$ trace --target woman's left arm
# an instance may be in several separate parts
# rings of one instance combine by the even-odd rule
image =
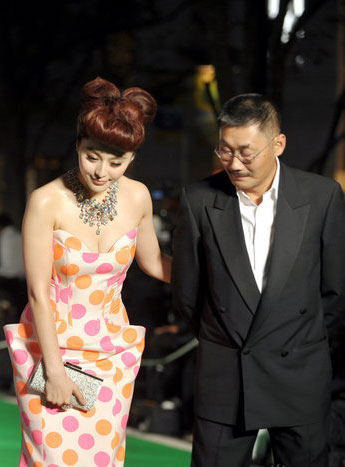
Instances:
[[[147,274],[159,280],[166,282],[170,282],[171,266],[172,259],[169,255],[162,254],[160,248],[153,224],[153,216],[152,201],[149,193],[145,186],[142,196],[143,215],[139,225],[139,231],[137,241],[137,245],[135,258],[140,268]]]

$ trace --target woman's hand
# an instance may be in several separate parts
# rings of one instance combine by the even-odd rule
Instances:
[[[55,405],[60,406],[67,405],[71,403],[71,398],[72,394],[76,397],[79,403],[83,405],[86,403],[77,385],[65,374],[61,376],[48,376],[47,378],[45,390],[46,400],[51,403]]]

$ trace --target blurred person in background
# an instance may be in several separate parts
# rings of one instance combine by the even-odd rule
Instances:
[[[278,159],[284,152],[286,137],[281,131],[278,112],[268,99],[258,94],[245,94],[229,99],[219,117],[219,141],[215,150],[224,170],[217,174],[189,186],[182,192],[180,213],[174,241],[172,286],[175,308],[187,318],[199,339],[195,399],[195,418],[192,467],[249,467],[258,428],[268,428],[275,464],[287,467],[326,467],[328,463],[327,431],[330,402],[331,364],[326,326],[331,332],[345,312],[345,208],[343,192],[335,180],[288,167]]]

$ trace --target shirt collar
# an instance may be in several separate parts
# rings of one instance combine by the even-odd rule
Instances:
[[[276,202],[278,197],[279,184],[280,176],[280,162],[278,158],[279,157],[276,157],[277,167],[276,166],[276,171],[272,184],[269,190],[268,190],[263,194],[263,198],[267,198],[269,197],[274,201]],[[250,199],[248,195],[243,191],[236,188],[236,192],[239,199],[246,204],[252,204],[256,206]]]

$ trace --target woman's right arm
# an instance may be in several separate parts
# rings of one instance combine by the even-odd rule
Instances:
[[[49,299],[53,257],[52,246],[54,223],[54,215],[57,207],[54,202],[53,197],[46,186],[33,192],[28,201],[24,217],[22,231],[24,260],[28,291],[28,297],[30,306],[46,372],[47,378],[45,395],[48,401],[59,406],[70,403],[71,393],[75,394],[80,402],[84,403],[83,398],[78,388],[66,374],[60,353],[52,310]]]

